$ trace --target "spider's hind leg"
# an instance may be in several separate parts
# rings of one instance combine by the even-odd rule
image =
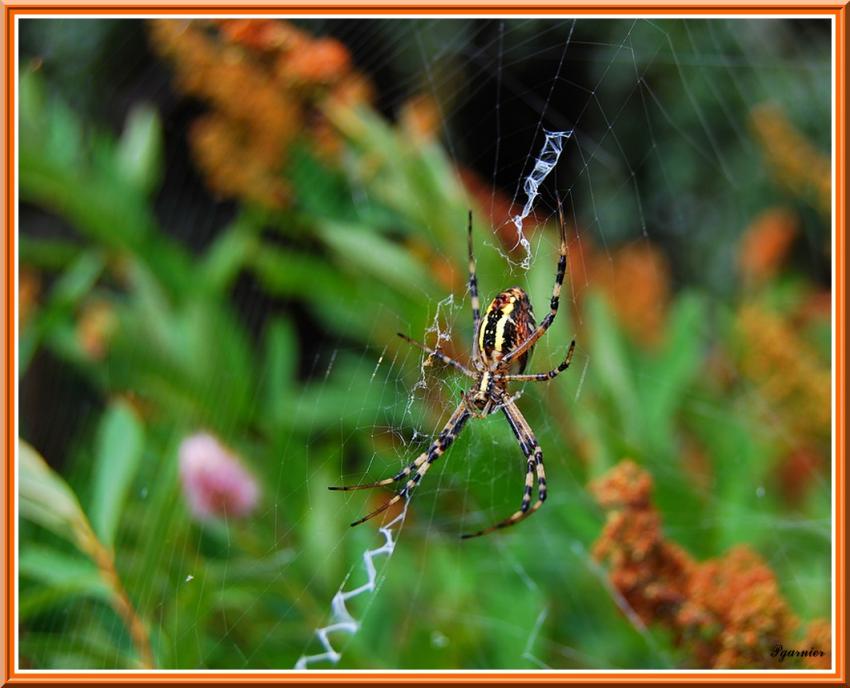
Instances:
[[[547,492],[542,450],[539,445],[528,423],[510,398],[501,407],[514,433],[527,460],[527,468],[523,495],[520,508],[510,516],[492,526],[475,532],[462,535],[461,539],[468,539],[485,535],[497,530],[511,526],[528,517],[541,507],[546,500]],[[535,472],[537,477],[538,499],[531,504]]]

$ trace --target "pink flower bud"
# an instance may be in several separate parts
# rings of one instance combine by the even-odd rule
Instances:
[[[259,488],[255,479],[243,466],[239,458],[228,450],[213,435],[206,433],[199,433],[183,439],[179,450],[180,476],[185,497],[194,516],[199,520],[248,516],[256,506],[259,498]]]

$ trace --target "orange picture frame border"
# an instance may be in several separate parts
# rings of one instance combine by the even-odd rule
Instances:
[[[4,137],[4,188],[3,295],[4,312],[3,363],[3,424],[5,459],[2,473],[3,511],[3,613],[0,682],[12,685],[144,683],[148,684],[289,683],[317,685],[335,683],[370,684],[397,683],[475,683],[480,684],[581,682],[591,684],[656,683],[803,683],[846,684],[846,405],[846,191],[847,1],[806,2],[784,0],[773,2],[720,0],[713,2],[533,2],[419,2],[414,4],[337,2],[296,3],[168,2],[161,0],[146,3],[1,1],[3,16]],[[16,187],[15,110],[16,18],[58,13],[68,16],[158,14],[195,14],[336,14],[357,17],[416,14],[501,16],[543,14],[627,16],[632,15],[793,15],[834,18],[834,91],[833,132],[835,265],[834,294],[834,437],[834,603],[834,662],[832,671],[642,671],[367,671],[314,670],[248,671],[57,671],[16,669],[15,622],[15,473],[16,439],[15,404],[17,381],[15,327]]]

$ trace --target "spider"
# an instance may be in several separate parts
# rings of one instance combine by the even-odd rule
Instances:
[[[472,345],[472,362],[474,370],[442,353],[439,348],[433,349],[400,333],[402,339],[428,353],[430,357],[453,367],[474,381],[440,433],[428,448],[396,475],[373,483],[329,487],[330,490],[356,490],[382,487],[407,479],[404,487],[380,507],[350,525],[354,526],[364,523],[403,499],[407,500],[433,463],[446,451],[472,417],[482,418],[501,410],[514,434],[527,461],[523,496],[519,510],[496,524],[477,532],[461,535],[464,539],[481,536],[515,524],[528,517],[541,507],[547,495],[543,453],[530,426],[515,403],[519,395],[509,396],[507,388],[510,382],[549,381],[569,367],[575,347],[575,339],[571,343],[565,357],[559,366],[545,373],[523,374],[535,344],[546,332],[556,317],[566,266],[566,233],[563,215],[559,201],[560,249],[549,312],[537,327],[528,294],[518,286],[498,293],[481,318],[472,235],[472,214],[470,209],[468,223],[469,288],[475,336]],[[537,485],[537,500],[531,504],[535,473]]]

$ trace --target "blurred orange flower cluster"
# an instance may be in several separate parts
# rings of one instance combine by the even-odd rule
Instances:
[[[789,503],[797,503],[804,497],[813,478],[826,467],[825,450],[830,438],[831,409],[829,361],[822,358],[807,340],[805,334],[812,325],[828,326],[830,321],[831,294],[828,289],[807,292],[789,311],[779,312],[762,297],[770,292],[772,281],[786,266],[794,242],[800,232],[800,218],[790,208],[774,207],[761,212],[744,232],[739,251],[739,264],[744,282],[750,291],[737,313],[735,326],[739,341],[737,362],[742,376],[752,382],[758,392],[765,421],[781,431],[783,455],[777,474],[780,487]]]
[[[657,246],[647,241],[617,247],[608,255],[594,254],[590,263],[591,283],[603,291],[621,323],[636,341],[648,346],[658,343],[664,331],[670,298],[670,269],[666,258]]]
[[[353,69],[347,49],[336,40],[315,38],[283,21],[268,19],[198,20],[193,21],[165,19],[150,21],[150,35],[153,48],[174,65],[179,90],[209,103],[211,110],[195,122],[189,135],[193,152],[212,189],[224,197],[235,197],[270,208],[285,207],[290,191],[281,174],[290,148],[297,142],[307,141],[320,155],[332,158],[337,154],[342,142],[320,111],[326,101],[349,103],[369,102],[372,92],[367,80]]]
[[[93,360],[100,360],[105,357],[112,339],[119,327],[118,314],[110,303],[101,299],[93,298],[85,303],[77,321],[77,340],[84,353]]]
[[[771,279],[777,274],[784,263],[798,232],[799,219],[793,211],[783,208],[769,208],[756,216],[744,233],[739,251],[739,264],[745,283],[752,285],[759,285]]]
[[[442,119],[437,103],[430,95],[418,94],[408,99],[402,106],[399,118],[399,123],[403,131],[413,140],[421,144],[435,142],[439,135]]]
[[[754,383],[767,404],[766,410],[792,443],[802,442],[829,441],[831,427],[831,378],[828,365],[824,365],[810,345],[801,337],[792,322],[756,303],[746,303],[738,311],[736,325],[742,341],[740,365],[743,375]]]
[[[800,334],[800,328],[793,318],[784,317],[753,300],[742,305],[737,313],[735,326],[740,339],[739,364],[741,374],[754,385],[761,402],[756,408],[762,412],[765,422],[777,430],[783,452],[777,475],[780,488],[788,501],[794,503],[803,498],[813,479],[828,466],[827,449],[831,436],[831,375],[828,361],[824,362],[809,343]]]
[[[22,328],[27,323],[29,318],[38,307],[38,303],[41,289],[41,279],[39,273],[35,269],[22,264],[19,271],[18,298],[19,323]]]
[[[763,104],[751,110],[751,124],[768,160],[779,182],[795,195],[806,197],[810,196],[816,208],[828,217],[831,212],[831,169],[829,156],[819,152],[805,136],[795,128],[781,109],[774,104]]]
[[[594,557],[610,564],[610,580],[644,623],[662,625],[673,633],[676,643],[690,652],[692,665],[701,668],[798,668],[800,661],[807,668],[829,667],[830,626],[821,620],[811,623],[805,640],[794,636],[799,622],[780,593],[774,574],[760,556],[745,546],[736,547],[722,557],[699,563],[680,547],[664,538],[660,516],[652,504],[652,477],[632,461],[626,459],[590,486],[592,494],[607,513],[607,523],[594,548]],[[785,649],[818,650],[812,656],[802,657],[774,652],[780,646]]]
[[[662,251],[654,244],[645,240],[620,246],[611,250],[599,250],[589,237],[572,234],[568,245],[569,265],[568,270],[570,283],[575,299],[580,302],[588,288],[600,291],[613,310],[619,322],[635,341],[647,347],[652,347],[659,342],[664,332],[671,296],[671,280],[669,263]]]

